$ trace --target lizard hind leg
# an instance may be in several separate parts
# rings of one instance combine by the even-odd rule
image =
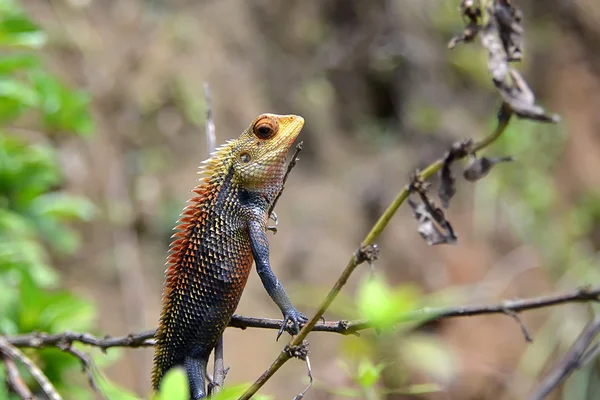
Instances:
[[[187,374],[190,392],[190,400],[197,400],[206,398],[206,389],[205,380],[208,357],[200,357],[186,356],[184,363],[184,368]]]

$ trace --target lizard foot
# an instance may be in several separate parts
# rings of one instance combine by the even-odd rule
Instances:
[[[276,340],[277,342],[284,330],[288,330],[289,334],[295,335],[299,333],[301,326],[308,322],[308,318],[299,312],[294,308],[284,313],[283,317],[284,317],[282,325],[279,331]],[[288,327],[288,322],[292,323],[289,329]]]

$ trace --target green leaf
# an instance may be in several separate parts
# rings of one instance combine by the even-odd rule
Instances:
[[[189,391],[187,377],[185,371],[181,368],[177,367],[169,370],[162,380],[160,385],[159,398],[162,400],[189,400]]]
[[[0,75],[7,75],[15,72],[19,70],[25,70],[40,67],[40,62],[39,57],[33,54],[29,53],[15,53],[0,57]]]
[[[54,192],[38,196],[31,204],[31,209],[39,218],[43,218],[47,217],[62,220],[75,220],[90,221],[95,213],[95,207],[88,199],[71,195],[61,192]]]
[[[358,296],[358,305],[361,316],[369,320],[375,326],[380,328],[392,324],[395,313],[390,302],[391,292],[388,286],[381,279],[374,278],[363,282],[359,289]]]
[[[56,151],[47,145],[29,145],[19,138],[0,133],[0,198],[4,195],[10,199],[12,209],[18,210],[25,207],[27,203],[60,181],[60,176]]]
[[[34,228],[29,220],[18,213],[10,210],[0,208],[0,233],[5,235],[8,237],[18,238],[23,237],[30,237],[34,236],[35,232]]]
[[[30,74],[30,78],[39,94],[40,98],[40,104],[45,125],[52,130],[76,133],[86,135],[92,133],[93,129],[93,122],[90,114],[88,108],[90,101],[90,96],[83,92],[77,91],[73,91],[64,86],[60,81],[53,76],[39,71]]]
[[[235,400],[239,398],[250,386],[250,384],[242,384],[231,387],[226,387],[221,390],[216,396],[213,396],[212,400]]]
[[[20,286],[20,297],[17,311],[17,321],[20,331],[26,332],[36,330],[45,330],[46,326],[41,326],[39,323],[39,315],[43,307],[44,296],[42,291],[33,283],[32,279],[25,275],[21,277]]]
[[[60,332],[66,330],[88,330],[95,316],[95,309],[91,303],[65,291],[55,292],[50,292],[43,290],[34,284],[33,280],[27,276],[22,276],[20,287],[20,301],[16,311],[20,330],[24,332],[38,330],[53,332]]]
[[[11,15],[5,15],[0,21],[0,47],[21,47],[35,49],[39,49],[46,43],[47,37],[29,18],[22,14],[14,13]]]
[[[58,281],[58,275],[47,263],[47,254],[44,248],[35,240],[27,238],[16,238],[17,240],[3,238],[0,233],[0,272],[13,270],[19,272],[19,276],[28,276],[37,285],[41,287],[48,287],[55,286]],[[0,232],[2,231],[0,226]]]
[[[22,113],[25,109],[24,105],[18,101],[8,98],[0,98],[0,123],[6,123],[15,119]]]
[[[100,391],[105,395],[107,399],[114,400],[140,400],[139,397],[114,383],[102,376],[100,376],[97,380]]]
[[[16,102],[23,106],[30,107],[35,107],[38,105],[39,99],[36,91],[32,89],[29,85],[23,83],[13,78],[8,78],[5,76],[0,76],[0,101],[11,100]]]
[[[384,364],[374,365],[370,360],[364,359],[360,362],[358,369],[358,373],[356,379],[360,386],[364,388],[371,388],[378,382],[381,377],[381,373],[385,366]]]
[[[363,281],[358,291],[358,305],[359,311],[362,317],[368,319],[376,328],[384,330],[392,328],[398,321],[403,314],[415,310],[418,304],[418,292],[414,287],[406,285],[392,291],[382,279],[377,276],[370,279]]]
[[[61,292],[46,295],[45,302],[45,306],[39,316],[39,320],[41,324],[49,327],[52,332],[59,332],[67,330],[84,331],[90,328],[95,317],[95,306],[90,302],[67,292]]]

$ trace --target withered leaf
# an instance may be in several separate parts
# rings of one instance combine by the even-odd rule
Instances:
[[[556,123],[561,119],[557,114],[548,115],[544,108],[535,104],[535,96],[527,84],[518,71],[509,66],[509,57],[504,45],[509,46],[508,51],[514,57],[516,45],[513,41],[506,38],[511,35],[517,35],[512,30],[504,35],[503,40],[499,31],[500,22],[495,18],[497,14],[492,13],[487,24],[481,31],[480,36],[482,45],[488,50],[488,69],[492,77],[493,82],[503,99],[511,108],[517,116],[538,121]],[[498,12],[502,19],[508,18],[505,12]],[[504,21],[501,26],[505,26],[508,22]]]
[[[408,202],[412,209],[414,217],[418,222],[418,226],[417,230],[421,237],[426,241],[428,245],[446,244],[446,239],[441,231],[434,223],[431,217],[423,204],[419,204],[413,201],[409,197]]]
[[[458,43],[465,42],[469,42],[473,40],[477,35],[481,27],[478,23],[470,22],[466,25],[462,34],[455,36],[449,41],[448,46],[449,49],[453,49]]]
[[[414,217],[418,222],[418,232],[423,239],[430,245],[447,244],[454,244],[457,239],[450,224],[445,218],[442,210],[434,207],[424,193],[419,193],[424,203],[416,203],[409,198],[408,202],[412,209]]]
[[[498,0],[493,3],[491,11],[498,24],[499,35],[505,51],[508,56],[508,61],[520,61],[522,57],[522,48],[524,28],[521,25],[522,14],[520,10],[512,5],[509,0]]]
[[[510,156],[491,158],[484,157],[478,158],[472,156],[463,173],[464,178],[469,181],[473,182],[483,178],[488,174],[492,167],[499,163],[505,162],[509,162],[514,161],[514,157]]]
[[[453,143],[453,144],[449,151],[445,153],[443,164],[440,170],[440,184],[438,190],[438,195],[444,208],[448,208],[450,199],[456,194],[455,179],[452,173],[451,166],[453,162],[466,156],[467,155],[472,144],[472,140],[468,139]]]
[[[444,208],[448,208],[450,199],[456,194],[455,179],[453,176],[451,168],[451,162],[447,162],[446,159],[440,171],[440,183],[439,187],[438,192],[439,197]]]
[[[482,15],[480,6],[478,1],[472,0],[462,0],[460,6],[461,15],[466,24],[463,33],[452,38],[448,44],[449,49],[454,48],[459,42],[469,42],[475,38],[481,28],[480,20]]]

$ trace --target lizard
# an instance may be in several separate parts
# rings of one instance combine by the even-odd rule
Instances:
[[[169,369],[176,366],[182,366],[187,374],[191,400],[206,398],[205,378],[208,358],[227,326],[238,304],[254,261],[259,276],[267,292],[283,313],[283,322],[277,339],[289,323],[291,333],[298,333],[300,328],[308,319],[293,306],[284,288],[271,269],[267,235],[270,208],[283,187],[286,155],[304,125],[304,118],[294,115],[262,114],[256,118],[238,139],[230,140],[215,150],[201,166],[199,183],[193,191],[195,195],[184,209],[178,221],[169,249],[162,301],[162,309],[156,336],[152,384],[155,391],[159,389],[160,381]]]

